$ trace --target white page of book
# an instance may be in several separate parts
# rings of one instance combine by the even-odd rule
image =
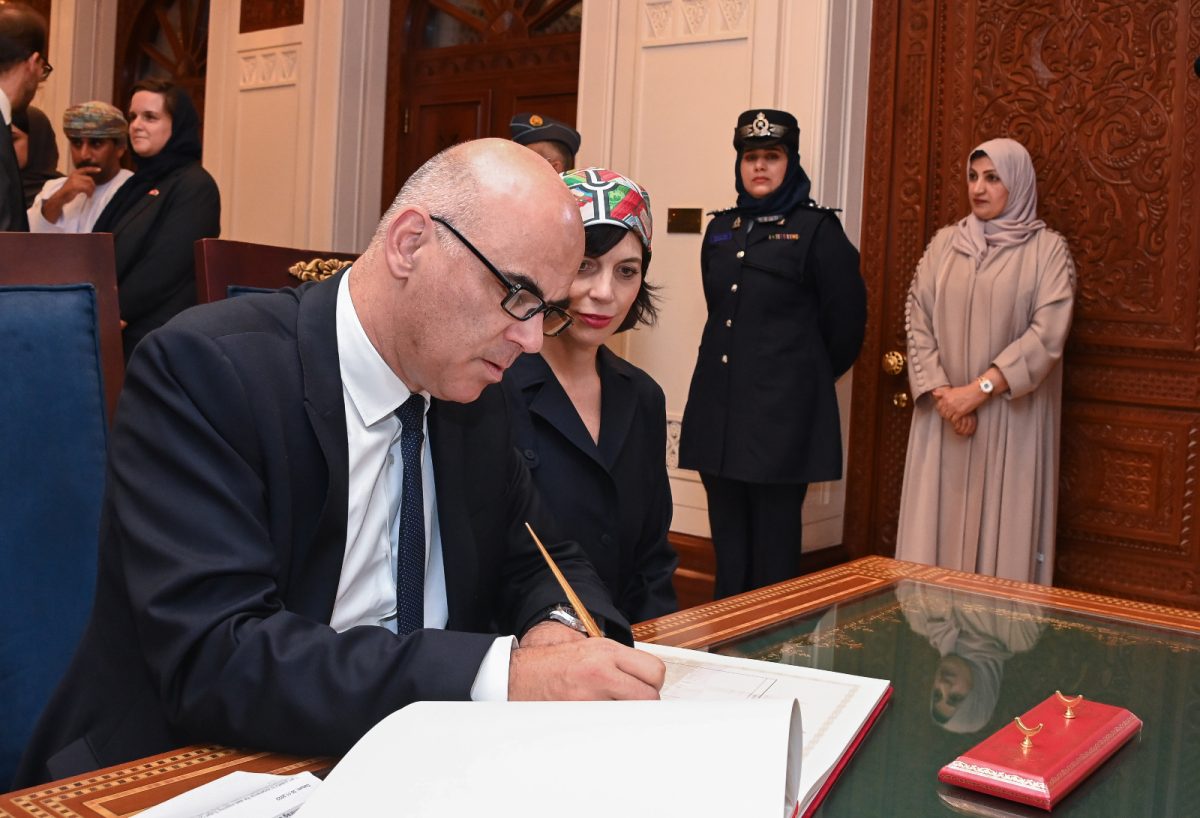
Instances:
[[[613,702],[419,702],[395,712],[370,731],[339,763],[298,814],[302,818],[329,818],[351,815],[432,817],[482,815],[492,818],[663,816],[669,815],[778,818],[791,815],[795,794],[785,793],[790,753],[801,731],[799,710],[791,700],[743,699],[720,701]]]
[[[798,701],[802,713],[803,747],[798,791],[804,804],[818,790],[870,715],[889,686],[889,681],[817,669],[707,653],[693,650],[639,643],[635,647],[660,657],[668,668],[661,695],[664,700],[711,700],[778,698]]]

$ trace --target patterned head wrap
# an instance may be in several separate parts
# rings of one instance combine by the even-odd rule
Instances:
[[[119,139],[125,136],[128,130],[126,119],[116,107],[101,101],[89,101],[67,108],[63,116],[63,131],[70,138],[108,138]]]
[[[594,224],[609,224],[626,228],[637,234],[648,252],[651,247],[652,227],[649,194],[634,181],[612,170],[592,167],[562,174],[563,181],[575,196],[580,207],[585,228]]]

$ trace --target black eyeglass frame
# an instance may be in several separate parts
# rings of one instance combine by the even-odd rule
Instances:
[[[508,292],[499,305],[510,316],[519,321],[528,321],[541,312],[548,316],[560,316],[564,322],[562,326],[551,332],[543,331],[546,337],[556,337],[566,331],[573,324],[573,317],[564,309],[546,303],[544,299],[521,284],[513,282],[506,276],[479,250],[448,221],[443,217],[431,214],[430,218],[447,229],[498,279]],[[537,300],[537,304],[522,315],[512,311],[518,299],[522,297],[522,293]]]
[[[54,69],[53,67],[44,56],[39,53],[38,55],[42,65],[40,82],[46,82]]]

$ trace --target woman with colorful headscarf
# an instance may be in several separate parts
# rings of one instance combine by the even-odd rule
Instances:
[[[512,405],[518,447],[524,455],[540,493],[569,537],[579,542],[610,591],[616,606],[633,623],[675,611],[677,605],[671,579],[678,559],[667,539],[673,504],[665,464],[666,423],[664,391],[648,375],[604,346],[615,334],[656,320],[653,287],[645,280],[651,255],[652,221],[648,194],[632,180],[607,169],[590,168],[562,174],[579,203],[585,229],[585,256],[568,294],[573,322],[561,335],[546,338],[541,353],[521,356],[506,374],[504,385]]]
[[[1037,217],[1036,175],[1027,150],[1013,139],[994,139],[977,146],[967,161],[967,187],[972,213],[936,233],[918,266],[906,304],[908,373],[915,406],[909,440],[897,538],[897,558],[1022,581],[1052,583],[1056,521],[1062,370],[1059,364],[1071,322],[1075,283],[1074,264],[1065,240]]]
[[[137,171],[119,188],[94,225],[93,232],[113,233],[121,319],[127,324],[122,334],[126,360],[144,336],[196,301],[194,242],[199,239],[217,237],[220,231],[220,195],[215,181],[201,165],[200,121],[191,99],[180,86],[161,80],[144,80],[134,84],[128,113],[129,139]]]
[[[800,163],[798,122],[789,112],[754,108],[740,115],[734,132],[736,207],[717,213],[707,227],[701,250],[701,274],[708,311],[682,423],[679,464],[699,472],[707,494],[709,520],[716,559],[716,594],[717,599],[788,579],[801,572],[802,508],[809,484],[842,477],[842,438],[835,382],[856,360],[863,338],[866,314],[865,287],[859,272],[859,253],[846,237],[834,211],[816,206],[810,195],[811,182]]]

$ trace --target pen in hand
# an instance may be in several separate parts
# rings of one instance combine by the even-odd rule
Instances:
[[[525,525],[560,586],[586,628],[589,637],[603,638],[603,634],[548,552],[528,522]]]

